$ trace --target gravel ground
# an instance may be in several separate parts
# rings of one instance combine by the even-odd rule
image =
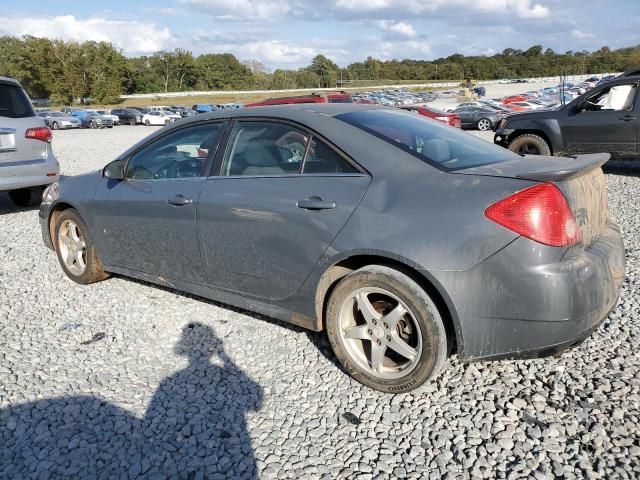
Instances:
[[[383,395],[358,385],[338,368],[325,337],[255,315],[144,283],[118,277],[90,286],[78,286],[65,277],[53,253],[42,245],[36,210],[14,208],[3,193],[0,198],[0,478],[286,478],[640,478],[640,359],[638,351],[640,326],[640,163],[608,167],[609,206],[623,227],[627,251],[627,271],[618,307],[586,343],[556,359],[464,364],[450,358],[442,374],[420,394]],[[126,126],[110,130],[55,132],[54,147],[66,176],[100,168],[151,128]]]

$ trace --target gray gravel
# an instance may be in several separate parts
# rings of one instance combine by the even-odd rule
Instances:
[[[0,193],[0,476],[4,478],[309,478],[640,478],[640,357],[638,353],[640,325],[640,166],[629,163],[607,168],[610,208],[624,229],[627,252],[627,272],[619,305],[606,322],[583,345],[559,358],[464,365],[450,358],[442,374],[419,395],[388,396],[366,389],[339,370],[324,337],[259,316],[128,279],[116,278],[84,288],[65,278],[54,254],[42,246],[36,210],[17,209]],[[125,126],[103,131],[56,131],[53,146],[66,176],[97,169],[152,129]]]

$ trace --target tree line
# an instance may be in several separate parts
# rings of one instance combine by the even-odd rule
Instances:
[[[460,80],[470,78],[481,80],[508,78],[566,75],[623,71],[640,64],[640,46],[612,50],[605,46],[595,51],[570,51],[559,53],[539,45],[523,50],[508,48],[502,52],[491,56],[465,56],[457,54],[429,61],[421,60],[381,60],[370,57],[342,68],[324,55],[316,55],[308,66],[293,70],[280,69],[270,72],[257,60],[241,61],[230,53],[209,53],[195,56],[188,50],[177,48],[172,51],[161,51],[148,56],[127,58],[112,43],[89,41],[83,42],[67,41],[26,36],[22,37],[0,36],[0,75],[18,79],[32,98],[47,98],[67,105],[78,99],[89,99],[97,103],[117,103],[121,94],[187,91],[309,88],[333,88],[357,80],[417,80]]]

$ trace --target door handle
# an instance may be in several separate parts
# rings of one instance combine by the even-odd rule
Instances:
[[[625,121],[626,122],[634,120],[636,120],[637,117],[629,115],[625,115],[625,116],[619,118],[619,120]]]
[[[181,194],[177,194],[172,197],[169,197],[167,201],[169,203],[167,204],[178,206],[191,205],[193,202],[192,198],[185,197]]]
[[[298,201],[296,207],[309,210],[319,210],[336,209],[336,203],[331,201],[323,201],[320,197],[312,196],[307,199]]]

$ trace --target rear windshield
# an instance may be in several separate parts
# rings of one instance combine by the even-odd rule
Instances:
[[[426,162],[442,170],[452,171],[508,161],[520,158],[517,154],[454,128],[429,119],[423,116],[418,116],[398,110],[380,110],[359,111],[342,114],[335,117],[382,139]]]
[[[22,88],[18,86],[0,83],[0,117],[18,118],[35,117],[35,113],[29,100]]]

